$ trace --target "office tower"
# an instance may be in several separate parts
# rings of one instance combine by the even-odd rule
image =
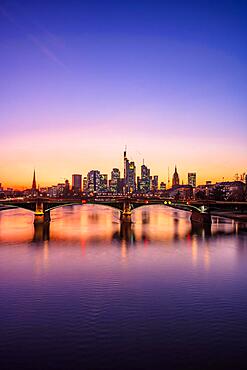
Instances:
[[[154,193],[158,191],[158,175],[154,175],[152,179],[151,188]]]
[[[87,183],[87,177],[84,177],[83,180],[83,191],[86,192],[87,190],[87,186],[88,188]]]
[[[128,192],[130,193],[135,192],[136,188],[136,169],[135,164],[132,160],[130,163],[129,161],[129,165],[128,182],[127,181],[128,188]]]
[[[126,148],[125,147],[124,154],[124,183],[123,192],[126,193],[128,192],[128,182],[129,166],[129,160],[127,158]]]
[[[82,187],[82,175],[78,174],[73,174],[72,177],[72,190],[74,190],[76,192],[80,192]]]
[[[125,180],[124,178],[120,178],[119,181],[118,192],[124,194],[125,190]]]
[[[120,170],[117,168],[113,168],[113,170],[111,172],[110,187],[110,191],[114,193],[117,193],[119,190],[120,174]]]
[[[160,184],[160,191],[166,191],[166,183],[162,182]]]
[[[131,162],[127,159],[126,150],[125,148],[124,155],[124,193],[131,193],[135,191],[136,189],[136,169],[135,164],[133,161]]]
[[[179,185],[179,176],[177,171],[177,167],[175,165],[175,171],[173,175],[172,182],[172,186],[176,186]]]
[[[136,190],[139,192],[141,188],[141,180],[140,176],[137,176],[136,185]]]
[[[107,192],[108,188],[108,175],[106,174],[100,174],[100,184],[99,191],[102,192]]]
[[[70,189],[70,185],[68,179],[66,179],[65,182],[64,190],[63,194],[65,197],[69,195]]]
[[[67,178],[65,181],[65,189],[69,191],[70,190],[70,186],[69,181]]]
[[[191,173],[193,172],[189,172],[188,175],[188,185],[193,186],[191,187],[196,187],[196,174],[195,172]]]
[[[148,193],[150,190],[150,169],[148,169],[146,165],[143,162],[143,165],[141,167],[141,179],[139,179],[139,190],[143,193]]]
[[[61,197],[64,196],[65,188],[66,184],[64,183],[60,183],[55,187],[57,187],[57,191],[55,192],[57,192],[57,196]]]
[[[96,170],[91,170],[87,175],[87,191],[90,192],[98,192],[100,189],[101,178],[100,175],[100,171]]]

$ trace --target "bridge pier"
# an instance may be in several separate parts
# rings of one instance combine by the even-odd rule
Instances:
[[[34,218],[34,225],[41,224],[45,223],[44,222],[44,213],[36,213],[35,211]]]
[[[212,222],[210,213],[208,212],[200,212],[192,210],[191,218],[190,218],[192,223],[197,223],[201,225],[211,225]]]
[[[40,224],[49,223],[51,219],[50,216],[50,210],[44,211],[44,206],[43,202],[42,202],[38,200],[36,203],[36,207],[34,215],[34,224]]]
[[[131,207],[129,202],[124,202],[123,207],[123,211],[121,213],[120,218],[121,222],[124,222],[131,223]]]

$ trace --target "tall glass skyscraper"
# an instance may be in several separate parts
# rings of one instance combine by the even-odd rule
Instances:
[[[126,150],[125,148],[124,155],[124,192],[127,193],[131,193],[135,191],[136,189],[136,169],[135,164],[133,161],[129,162],[129,161],[126,154]]]

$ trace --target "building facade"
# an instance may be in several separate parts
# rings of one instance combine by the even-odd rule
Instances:
[[[194,172],[189,172],[188,175],[188,185],[192,186],[194,189],[196,186],[196,173]]]
[[[175,171],[173,175],[172,182],[172,184],[173,188],[174,186],[178,186],[179,184],[179,176],[177,171],[177,167],[175,165]]]
[[[82,175],[80,174],[73,174],[72,177],[72,190],[76,192],[80,192],[82,188]]]
[[[109,187],[111,192],[114,193],[118,193],[119,191],[120,175],[120,170],[117,168],[113,168],[113,170],[111,172],[111,177]]]

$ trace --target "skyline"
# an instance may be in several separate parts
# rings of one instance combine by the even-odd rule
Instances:
[[[175,164],[173,168],[168,166],[167,171],[167,175],[161,176],[157,175],[147,163],[143,157],[141,163],[137,164],[134,158],[131,156],[129,159],[130,163],[133,163],[135,166],[136,179],[141,176],[142,172],[142,167],[145,163],[145,167],[150,171],[150,177],[158,176],[158,185],[163,182],[168,188],[172,186],[173,176],[178,170],[179,174],[179,179],[180,185],[184,185],[188,184],[188,176],[196,174],[197,179],[201,178],[196,171],[188,171],[185,169],[178,169],[178,166]],[[32,184],[35,183],[35,187],[35,188],[51,186],[64,182],[64,180],[68,181],[71,185],[73,182],[73,176],[81,175],[81,179],[87,178],[89,171],[99,171],[103,175],[105,173],[109,180],[111,178],[112,170],[117,169],[120,173],[120,177],[123,178],[125,177],[125,163],[127,146],[125,146],[124,153],[124,157],[122,157],[122,163],[124,159],[124,162],[119,167],[115,166],[112,167],[109,172],[107,172],[101,169],[96,167],[88,169],[88,171],[84,173],[80,170],[76,172],[70,173],[69,176],[65,177],[60,176],[59,179],[55,180],[51,183],[48,183],[41,180],[41,183],[39,180],[39,175],[37,181],[37,168],[33,167],[33,180]],[[244,182],[247,175],[246,172],[234,173],[231,179],[223,177],[217,181],[212,181],[212,177],[207,179],[203,182],[198,181],[197,184],[202,185],[206,183],[206,181],[210,181],[211,183],[215,183],[223,181],[234,181],[239,180]],[[21,190],[30,189],[30,181],[26,181],[27,185],[21,185],[12,187],[15,190]],[[11,188],[2,182],[0,182],[3,188]],[[34,188],[33,184],[31,188]]]
[[[0,93],[1,149],[0,180],[4,185],[21,189],[29,185],[30,174],[36,168],[39,185],[51,185],[78,172],[84,176],[90,169],[95,168],[109,175],[112,168],[117,167],[122,171],[122,148],[127,144],[130,159],[134,160],[139,171],[143,157],[153,175],[158,175],[161,180],[167,182],[167,167],[172,172],[176,163],[182,180],[186,180],[188,172],[197,172],[198,182],[232,180],[235,174],[246,172],[246,161],[247,155],[246,98],[247,28],[245,18],[247,4],[241,1],[226,1],[222,4],[211,1],[175,1],[171,3],[166,1],[127,1],[123,2],[105,1],[86,1],[82,3],[75,0],[69,3],[61,1],[59,5],[46,1],[42,2],[22,1],[13,2],[3,1],[0,6],[0,38],[2,53],[0,63],[0,75],[2,86]]]

